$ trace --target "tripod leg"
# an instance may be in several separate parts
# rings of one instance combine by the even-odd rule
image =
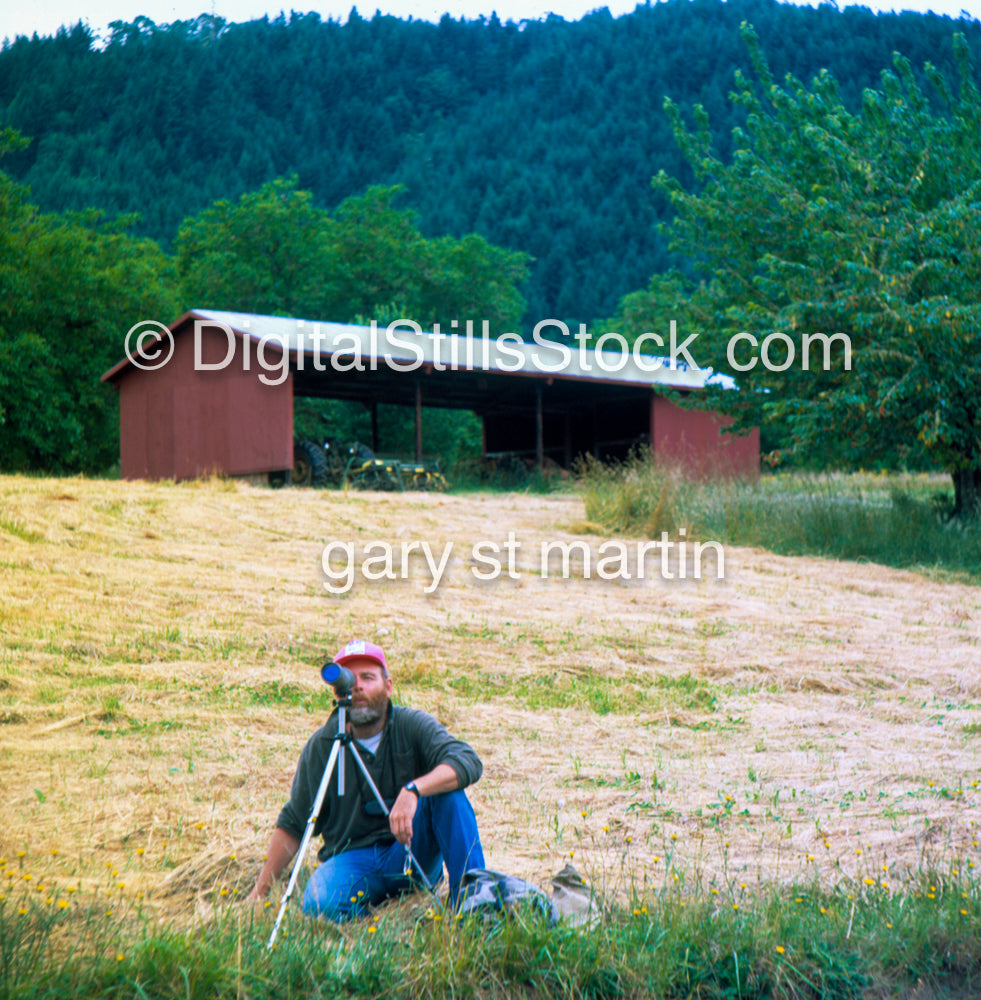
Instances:
[[[293,869],[266,949],[272,950],[294,888],[325,797],[330,778],[335,767],[342,742],[337,741],[333,745],[300,845],[298,849]]]
[[[356,746],[352,744],[350,749],[357,764],[367,781],[369,787],[386,817],[390,816],[390,811],[380,794],[370,774],[362,760]],[[434,888],[408,845],[404,847],[408,858],[415,866],[425,887],[432,895],[438,901]]]

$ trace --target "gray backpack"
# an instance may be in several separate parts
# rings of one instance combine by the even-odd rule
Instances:
[[[479,868],[469,870],[463,875],[458,896],[457,912],[460,916],[473,915],[485,918],[503,914],[508,916],[517,910],[540,915],[554,923],[551,903],[546,895],[536,886],[522,879],[487,869]]]

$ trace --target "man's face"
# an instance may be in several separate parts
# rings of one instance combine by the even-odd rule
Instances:
[[[355,726],[371,725],[384,717],[393,689],[392,680],[385,673],[380,665],[366,657],[357,657],[348,661],[344,666],[355,675],[355,684],[352,694],[352,705],[349,716]]]

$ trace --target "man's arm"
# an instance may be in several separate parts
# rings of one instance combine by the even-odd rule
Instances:
[[[398,841],[404,845],[410,844],[411,840],[413,820],[418,804],[417,796],[403,787],[400,791],[391,810],[389,818],[391,831]],[[460,786],[459,778],[454,768],[448,764],[441,763],[428,773],[415,779],[414,783],[423,797],[454,791]]]
[[[280,877],[287,866],[296,854],[300,845],[300,840],[278,826],[273,832],[267,852],[267,859],[255,886],[247,898],[250,902],[265,898],[274,882]]]

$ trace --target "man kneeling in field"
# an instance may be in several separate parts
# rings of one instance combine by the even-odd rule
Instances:
[[[303,913],[339,921],[354,917],[384,900],[416,888],[417,875],[406,862],[408,845],[433,886],[442,878],[444,860],[448,871],[450,904],[454,905],[464,872],[485,866],[475,815],[463,789],[480,778],[483,765],[470,745],[452,737],[436,719],[424,712],[391,704],[393,685],[381,647],[360,639],[344,645],[333,661],[351,672],[355,678],[347,729],[391,813],[386,819],[351,754],[344,754],[345,773],[344,796],[337,796],[337,774],[333,775],[314,832],[323,836],[318,865],[308,881],[303,900]],[[298,851],[337,732],[337,709],[325,725],[311,736],[300,756],[289,799],[280,813],[270,841],[266,863],[248,899],[263,899]]]

